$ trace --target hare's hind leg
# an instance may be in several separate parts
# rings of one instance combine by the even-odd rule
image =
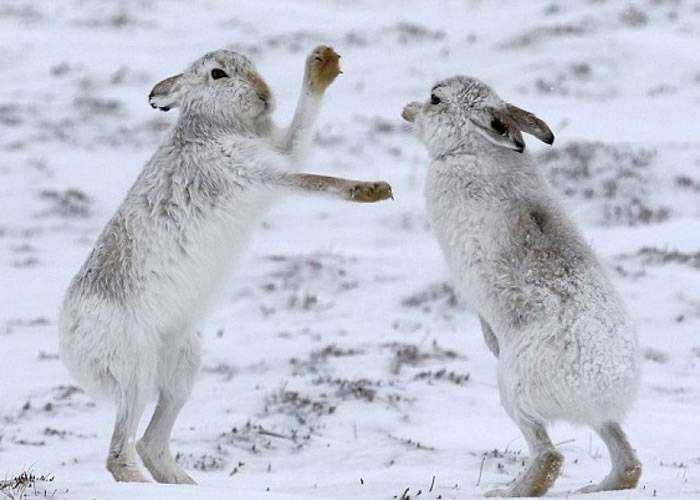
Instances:
[[[586,486],[578,491],[582,493],[615,490],[631,489],[636,487],[642,472],[642,466],[620,425],[614,422],[608,422],[596,429],[596,430],[608,449],[612,465],[612,470],[605,479],[599,483]]]
[[[193,335],[190,339],[182,348],[171,353],[172,359],[165,363],[169,369],[162,373],[158,400],[154,414],[143,436],[137,444],[137,450],[144,464],[155,480],[162,483],[195,484],[194,480],[176,463],[172,455],[169,444],[171,433],[177,417],[190,395],[195,377],[200,363],[200,354],[199,339]]]
[[[488,491],[485,496],[494,497],[500,496],[507,497],[532,497],[544,495],[558,477],[563,460],[563,456],[555,449],[543,424],[524,420],[516,421],[526,440],[529,448],[530,457],[526,468],[509,488]]]
[[[148,481],[139,469],[137,456],[134,447],[135,436],[139,421],[143,413],[148,396],[145,387],[134,379],[128,387],[119,388],[117,396],[117,414],[106,466],[117,482],[144,482]]]

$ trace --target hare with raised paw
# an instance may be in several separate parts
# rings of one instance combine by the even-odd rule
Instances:
[[[104,229],[83,266],[72,281],[64,299],[60,321],[60,344],[62,359],[76,379],[86,388],[114,399],[118,408],[106,466],[117,481],[146,481],[137,463],[137,454],[156,481],[168,483],[194,483],[190,477],[174,460],[168,443],[175,420],[189,396],[200,361],[200,342],[195,328],[228,270],[267,208],[283,193],[324,194],[355,202],[375,202],[392,197],[391,187],[383,182],[366,182],[295,172],[302,163],[324,92],[340,72],[339,57],[330,47],[317,47],[307,58],[301,97],[289,128],[276,128],[271,121],[273,95],[249,58],[226,49],[205,54],[182,73],[159,82],[149,96],[151,105],[164,111],[181,108],[176,125],[137,178],[120,207]],[[142,438],[135,444],[135,434],[147,401],[157,398],[156,409]]]

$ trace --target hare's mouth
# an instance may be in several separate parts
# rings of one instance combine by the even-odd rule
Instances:
[[[273,95],[266,89],[262,90],[257,90],[256,93],[257,97],[262,108],[262,112],[271,112],[274,108],[275,104],[275,100]]]
[[[149,96],[148,102],[150,106],[154,109],[158,109],[166,112],[170,110],[172,106],[167,100],[157,95],[152,92]]]

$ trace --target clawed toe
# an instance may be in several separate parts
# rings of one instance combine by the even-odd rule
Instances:
[[[587,493],[591,493],[599,491],[601,491],[600,486],[599,484],[591,484],[584,487],[575,490],[575,493],[583,494]]]
[[[136,446],[137,451],[144,465],[149,471],[155,480],[160,483],[177,484],[197,484],[172,458],[169,452],[164,450],[156,451],[150,449],[140,440]]]
[[[620,470],[615,471],[599,483],[587,485],[575,491],[578,493],[589,493],[605,491],[613,491],[631,489],[636,487],[641,476],[641,463],[634,462]]]
[[[117,482],[150,482],[141,472],[135,463],[126,463],[113,461],[107,462],[107,469],[112,475]]]
[[[508,489],[502,488],[498,488],[486,492],[485,495],[487,497],[506,497],[511,496]]]
[[[531,459],[527,467],[513,484],[506,488],[495,489],[487,492],[484,496],[491,497],[536,497],[543,496],[552,485],[558,476],[563,462],[563,456],[553,448],[542,452],[533,459]]]

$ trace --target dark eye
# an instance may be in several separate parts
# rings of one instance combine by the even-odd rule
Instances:
[[[431,94],[431,98],[430,100],[431,104],[436,105],[440,103],[441,101],[441,99],[437,96],[435,94]]]
[[[214,80],[226,77],[228,77],[227,73],[222,70],[218,68],[212,69],[211,76]]]
[[[491,122],[491,126],[495,131],[501,135],[506,135],[507,130],[505,125],[498,119],[494,118]]]

